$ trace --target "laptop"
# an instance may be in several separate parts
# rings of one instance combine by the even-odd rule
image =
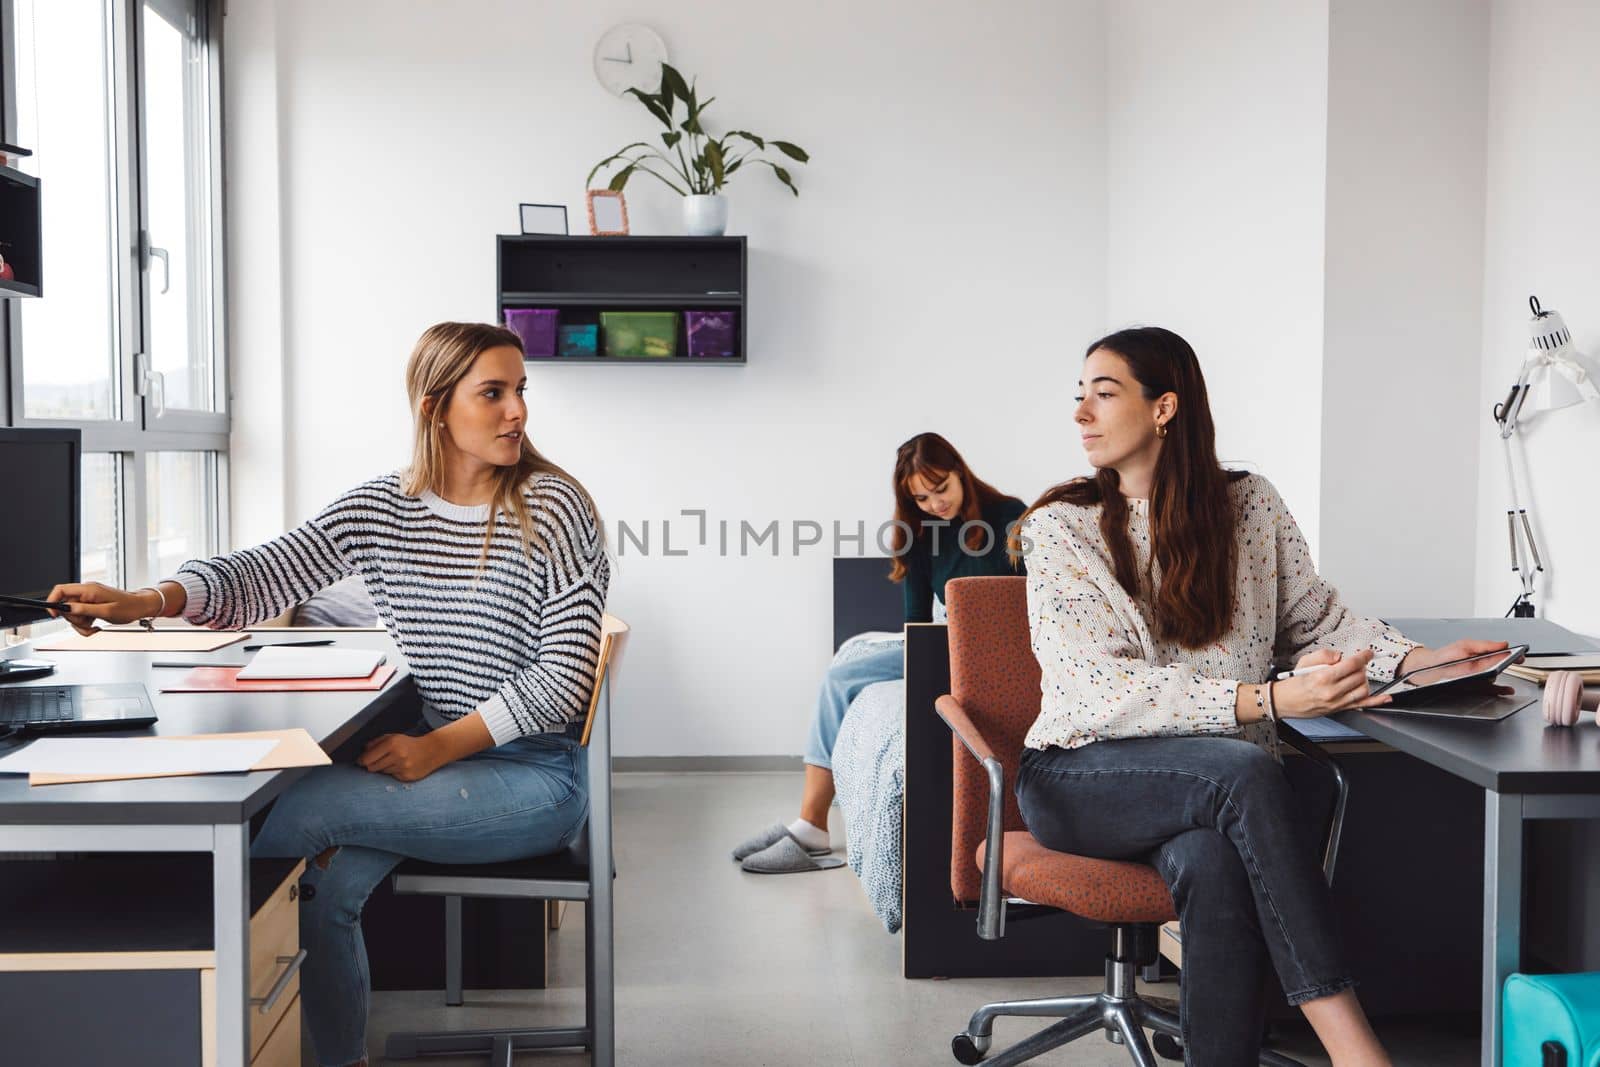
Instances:
[[[157,718],[144,684],[118,684],[98,685],[53,685],[0,688],[0,730],[10,729],[31,732],[56,732],[103,729],[133,729],[155,724]]]

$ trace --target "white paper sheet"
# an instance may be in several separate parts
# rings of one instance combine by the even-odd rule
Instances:
[[[149,774],[238,772],[249,770],[276,746],[276,740],[173,740],[157,738],[73,738],[39,738],[17,751],[0,758],[0,773],[48,772],[78,774],[109,774],[136,771]]]

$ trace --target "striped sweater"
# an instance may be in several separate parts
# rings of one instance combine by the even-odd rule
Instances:
[[[480,711],[496,745],[529,734],[561,731],[585,713],[597,660],[609,570],[596,520],[573,485],[551,474],[535,477],[523,493],[548,552],[528,552],[511,517],[500,513],[486,564],[479,566],[489,505],[459,506],[426,491],[419,498],[402,494],[399,474],[389,474],[354,488],[299,528],[261,546],[183,565],[173,578],[188,594],[183,618],[198,625],[234,629],[256,625],[283,612],[347,575],[361,574],[380,617],[409,664],[430,728]]]

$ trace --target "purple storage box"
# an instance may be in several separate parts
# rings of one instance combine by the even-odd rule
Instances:
[[[507,327],[522,339],[526,359],[554,358],[557,353],[558,314],[555,309],[506,309],[504,313]]]
[[[736,358],[737,310],[698,311],[684,311],[687,340],[688,356],[692,358]]]

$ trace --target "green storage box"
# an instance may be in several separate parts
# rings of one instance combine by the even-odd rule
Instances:
[[[612,311],[599,314],[605,356],[631,358],[670,358],[676,355],[678,331],[678,313],[674,311]]]

